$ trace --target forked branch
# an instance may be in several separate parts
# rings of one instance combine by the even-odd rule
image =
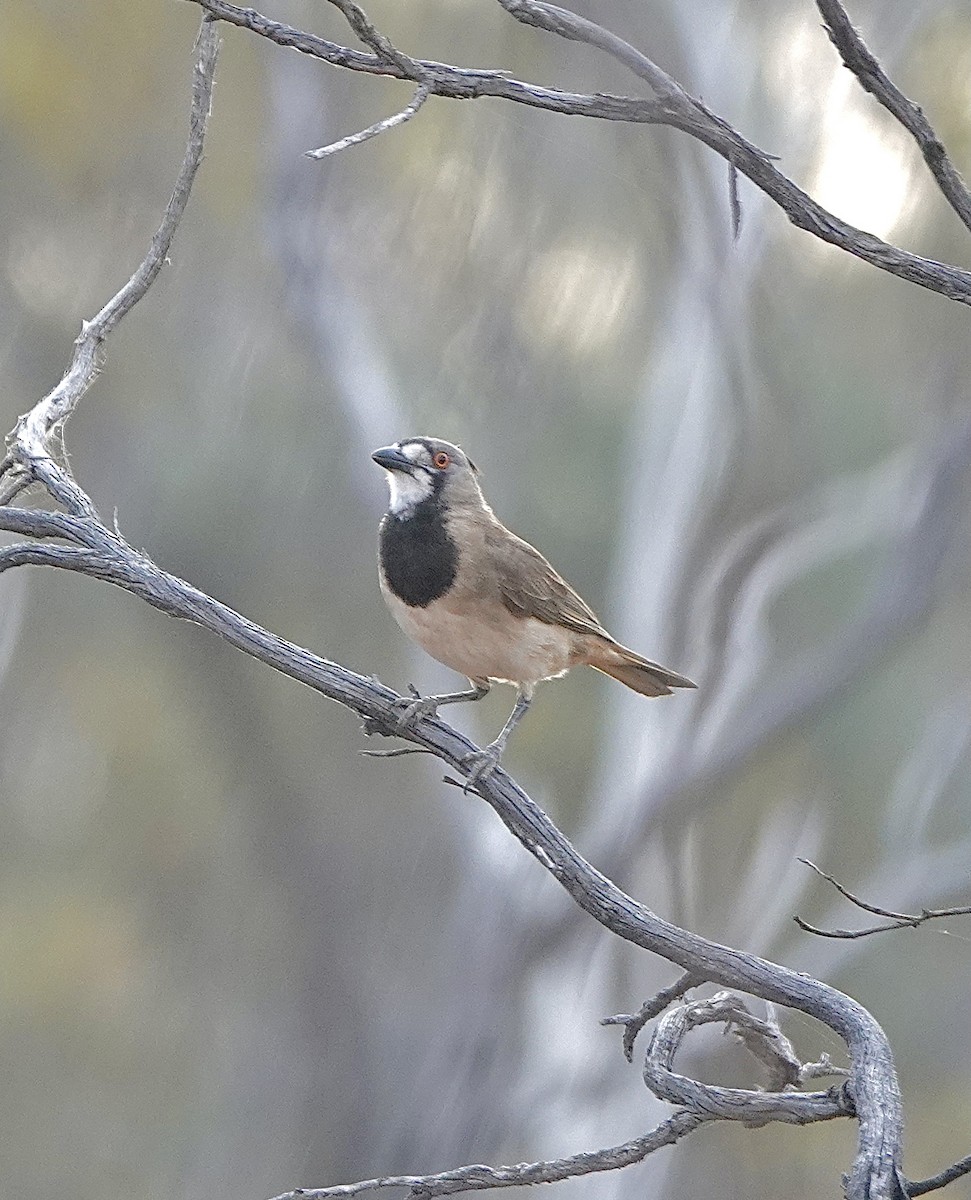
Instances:
[[[793,919],[800,928],[814,935],[838,939],[855,939],[870,936],[877,933],[906,928],[915,928],[930,920],[967,915],[971,915],[971,906],[961,906],[937,909],[924,909],[914,914],[899,912],[881,907],[865,900],[848,889],[835,878],[806,858],[798,859],[836,888],[844,897],[861,910],[888,919],[884,922],[854,930],[840,929],[824,929],[811,924],[797,915]]]

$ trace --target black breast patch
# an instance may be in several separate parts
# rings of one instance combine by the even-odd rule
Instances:
[[[408,606],[423,608],[445,594],[454,583],[458,562],[458,549],[446,531],[440,510],[433,497],[421,503],[402,520],[387,512],[379,526],[380,561],[385,579],[391,592]]]

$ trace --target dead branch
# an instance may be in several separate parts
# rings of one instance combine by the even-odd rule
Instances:
[[[618,1169],[640,1162],[654,1151],[673,1144],[714,1117],[692,1112],[679,1112],[642,1137],[604,1150],[582,1153],[563,1159],[497,1167],[474,1164],[437,1174],[422,1176],[393,1176],[322,1188],[296,1189],[278,1196],[274,1200],[329,1200],[334,1197],[345,1197],[389,1187],[407,1187],[416,1197],[436,1197],[468,1191],[558,1182],[577,1176]]]
[[[831,884],[848,900],[863,911],[886,918],[886,922],[855,930],[837,929],[823,929],[813,925],[796,915],[792,918],[800,928],[809,933],[825,937],[841,939],[856,939],[887,931],[905,928],[915,928],[929,920],[971,914],[971,906],[961,906],[938,909],[922,909],[920,913],[910,914],[883,908],[866,901],[848,889],[834,877],[824,871],[808,859],[798,859]]]
[[[907,1186],[907,1194],[911,1197],[916,1197],[941,1188],[971,1172],[971,1155],[968,1155],[936,1175],[922,1181],[911,1182]]]
[[[852,1092],[845,1085],[822,1092],[805,1093],[781,1089],[794,1087],[803,1077],[803,1066],[777,1026],[751,1014],[739,996],[724,991],[710,999],[682,1005],[661,1017],[646,1054],[643,1074],[646,1085],[662,1100],[687,1107],[691,1111],[755,1126],[774,1121],[802,1124],[855,1114]],[[709,1023],[724,1023],[763,1065],[768,1065],[770,1085],[778,1085],[776,1091],[757,1091],[706,1084],[673,1072],[673,1061],[688,1031]]]
[[[825,1023],[844,1040],[852,1062],[849,1090],[859,1122],[858,1150],[846,1196],[853,1198],[901,1195],[898,1166],[901,1134],[900,1099],[891,1050],[882,1029],[870,1014],[855,1001],[823,983],[753,956],[718,944],[670,924],[628,896],[588,864],[538,805],[504,772],[498,771],[475,788],[520,842],[588,914],[618,936],[678,964],[691,975],[803,1011]],[[166,613],[199,624],[255,658],[369,719],[372,730],[393,734],[402,698],[380,684],[286,641],[157,566],[96,518],[7,507],[0,508],[0,528],[23,536],[60,539],[68,545],[37,541],[16,543],[0,550],[0,572],[21,565],[46,565],[79,572],[119,586]],[[466,776],[465,759],[474,746],[438,719],[425,718],[400,734],[406,741],[436,754],[458,775]],[[750,1113],[753,1121],[793,1118],[771,1116],[760,1102]],[[818,1105],[806,1104],[806,1119],[821,1119]]]
[[[661,990],[653,997],[644,1002],[640,1009],[634,1014],[622,1014],[606,1017],[601,1020],[601,1025],[621,1025],[625,1027],[622,1045],[627,1062],[632,1062],[634,1044],[638,1035],[645,1026],[673,1002],[704,981],[688,972],[683,975],[673,984]]]

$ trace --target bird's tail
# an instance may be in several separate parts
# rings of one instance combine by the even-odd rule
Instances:
[[[689,679],[654,662],[646,659],[618,643],[604,639],[591,639],[594,643],[587,662],[597,670],[612,677],[638,693],[651,697],[671,694],[673,688],[696,688],[696,684]]]

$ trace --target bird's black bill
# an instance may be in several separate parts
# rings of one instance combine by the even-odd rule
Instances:
[[[388,470],[411,471],[414,465],[410,459],[398,448],[394,446],[389,446],[374,451],[371,456],[374,462]]]

